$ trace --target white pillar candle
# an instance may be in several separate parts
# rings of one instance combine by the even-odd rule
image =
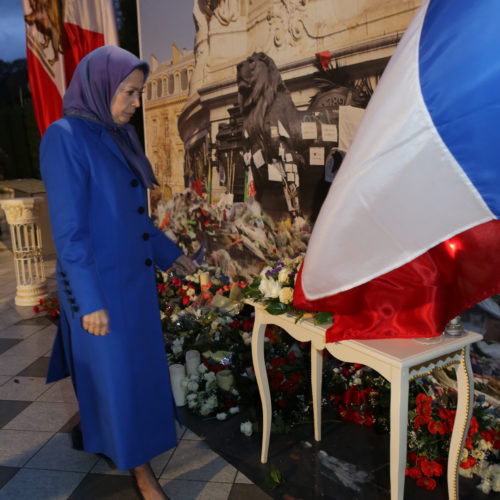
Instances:
[[[234,377],[233,376],[231,370],[221,370],[223,371],[219,371],[216,375],[216,382],[219,388],[223,389],[221,390],[229,391],[233,385],[234,381]]]
[[[198,367],[200,364],[200,353],[196,350],[190,350],[186,352],[185,357],[187,375],[198,375]]]
[[[182,383],[184,381],[186,374],[184,365],[180,364],[174,364],[169,367],[169,370],[172,390],[175,402],[177,406],[184,406],[186,403],[186,389]]]
[[[200,276],[200,285],[203,286],[207,286],[210,280],[210,277],[209,272],[201,272],[199,276]]]

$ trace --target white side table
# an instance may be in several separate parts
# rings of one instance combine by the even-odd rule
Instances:
[[[457,374],[458,393],[457,410],[449,450],[447,475],[449,499],[458,500],[458,468],[472,412],[473,395],[472,374],[469,357],[469,345],[483,338],[480,334],[469,332],[463,337],[441,337],[440,343],[422,344],[410,339],[351,340],[325,344],[326,325],[317,326],[308,318],[295,324],[296,316],[289,314],[275,316],[266,312],[263,305],[251,302],[255,309],[255,320],[252,339],[252,357],[263,408],[263,429],[261,459],[262,463],[267,463],[272,413],[271,400],[264,355],[264,343],[266,326],[272,324],[282,328],[298,341],[311,342],[311,372],[315,440],[321,441],[321,399],[323,352],[325,348],[335,357],[341,361],[364,364],[377,371],[391,383],[390,432],[390,468],[391,500],[403,500],[407,446],[408,396],[410,380],[428,374],[437,367],[454,366]]]

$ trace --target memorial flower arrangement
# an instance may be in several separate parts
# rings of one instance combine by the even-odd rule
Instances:
[[[246,202],[232,203],[232,195],[226,195],[217,203],[209,203],[194,191],[188,189],[182,194],[176,194],[169,202],[159,202],[156,216],[158,225],[172,240],[180,245],[189,256],[203,250],[206,263],[215,266],[234,281],[239,281],[242,276],[248,282],[268,263],[280,258],[289,257],[305,252],[311,229],[308,223],[302,218],[277,222],[264,213],[258,203],[252,200]]]
[[[258,290],[263,279],[276,281],[282,288],[290,285],[300,261],[298,256],[288,261],[283,259],[266,269],[249,285],[242,281],[233,283],[219,271],[204,267],[193,275],[182,278],[170,273],[159,275],[158,288],[163,317],[167,354],[171,363],[184,363],[187,350],[197,349],[200,353],[201,361],[196,373],[185,379],[187,405],[190,410],[203,417],[224,420],[238,414],[244,409],[251,418],[241,422],[241,431],[249,436],[260,427],[260,401],[253,371],[250,347],[253,324],[253,308],[240,300],[248,290]],[[447,453],[456,403],[456,392],[431,375],[412,382],[410,388],[407,476],[423,488],[432,489],[445,480]],[[312,410],[310,384],[310,346],[296,341],[278,327],[268,326],[266,331],[265,354],[273,408],[273,431],[285,432],[299,424],[312,421]],[[322,406],[331,417],[387,432],[389,428],[390,384],[370,368],[357,364],[341,363],[325,352]],[[474,408],[474,413],[461,462],[460,473],[470,477],[479,476],[481,491],[500,491],[500,423],[494,407],[478,396]],[[223,388],[217,382],[218,373],[231,372],[231,384]],[[276,290],[269,299],[280,300]],[[265,300],[266,287],[262,289],[261,300]]]
[[[38,313],[43,312],[47,315],[54,319],[59,318],[60,310],[59,300],[55,297],[48,297],[50,298],[40,299],[38,305],[33,306],[33,311],[38,314]]]
[[[410,402],[408,436],[408,446],[409,450],[406,475],[416,480],[418,486],[431,490],[435,488],[438,480],[444,480],[449,445],[454,422],[457,393],[452,387],[443,388],[431,374],[430,376],[417,380],[410,388],[412,395]],[[460,462],[459,472],[464,477],[480,476],[481,480],[479,487],[485,494],[492,490],[500,493],[500,422],[494,408],[487,402],[485,396],[481,395],[475,399],[472,416]]]
[[[248,437],[261,426],[260,400],[253,370],[250,347],[253,324],[253,309],[241,299],[248,298],[262,303],[271,314],[294,313],[300,319],[305,313],[294,309],[292,299],[296,276],[303,258],[305,238],[300,227],[288,223],[274,224],[250,204],[238,204],[232,207],[225,203],[214,206],[191,194],[180,214],[175,209],[176,202],[183,206],[178,196],[166,207],[171,211],[161,216],[164,231],[171,232],[191,252],[205,250],[204,263],[195,274],[183,277],[173,273],[158,273],[158,293],[167,354],[170,363],[185,363],[187,351],[196,350],[200,355],[200,364],[183,382],[187,407],[201,417],[224,420],[245,411],[239,428]],[[456,393],[451,385],[429,375],[411,382],[409,406],[407,476],[420,487],[431,490],[445,480],[448,448],[456,403]],[[285,432],[299,424],[312,421],[310,378],[310,345],[297,342],[276,326],[266,328],[265,355],[273,409],[272,430]],[[324,412],[332,417],[385,432],[389,431],[390,384],[367,366],[339,362],[325,352],[322,403]],[[485,493],[500,491],[500,424],[498,404],[481,396],[476,399],[466,445],[461,458],[460,475],[480,478],[479,488]],[[247,267],[233,260],[234,253],[243,249],[252,254],[253,259]],[[331,315],[315,315],[317,324],[331,319]],[[493,363],[484,361],[491,371]]]
[[[276,315],[286,313],[290,313],[297,314],[298,320],[305,316],[313,316],[316,324],[322,324],[332,320],[332,313],[309,313],[296,309],[293,305],[293,294],[296,280],[299,269],[303,261],[304,254],[300,253],[291,257],[286,257],[276,260],[273,265],[264,267],[258,276],[252,280],[245,292],[247,297],[266,305],[266,311]]]

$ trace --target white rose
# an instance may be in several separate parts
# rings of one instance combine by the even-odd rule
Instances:
[[[480,460],[484,458],[485,456],[485,452],[479,449],[473,449],[471,453],[472,457],[473,457]]]
[[[190,380],[187,385],[187,390],[191,392],[197,392],[199,387],[199,385],[196,381]]]
[[[216,407],[218,402],[217,403],[217,398],[214,394],[207,399],[207,403],[210,407],[211,411],[212,410]]]
[[[280,294],[282,288],[280,284],[276,281],[272,280],[269,280],[268,289],[268,293],[267,291],[266,297],[273,298],[277,298],[281,295]]]
[[[197,399],[197,395],[195,394],[188,394],[186,397],[187,401],[195,401]]]
[[[252,435],[253,431],[253,426],[251,422],[247,420],[247,421],[240,424],[240,430],[244,435],[248,437]]]
[[[201,363],[200,364],[197,369],[197,371],[201,374],[203,374],[207,372],[208,370],[205,364]]]
[[[182,352],[182,347],[177,345],[172,345],[172,353],[174,354],[178,354]]]
[[[285,267],[281,269],[278,274],[278,279],[279,283],[284,284],[288,282],[289,276],[291,272],[287,267]]]
[[[189,288],[186,293],[186,295],[191,297],[195,295],[195,290],[193,288]]]
[[[354,377],[356,378],[353,378],[353,384],[356,385],[361,385],[362,383],[362,379],[358,377]]]
[[[231,414],[235,414],[239,413],[240,409],[239,410],[239,406],[234,406],[229,409],[229,411]]]
[[[208,416],[212,409],[206,402],[201,406],[200,410],[200,414],[203,416]]]
[[[266,278],[262,278],[260,283],[259,286],[259,291],[265,296],[267,296],[270,284],[270,280]]]
[[[483,439],[481,439],[479,443],[479,449],[486,451],[490,450],[493,448],[492,443],[487,441]]]
[[[216,381],[216,376],[214,372],[209,372],[204,374],[204,378],[208,383]]]
[[[487,495],[490,493],[491,489],[491,481],[488,479],[483,479],[481,483],[477,486],[483,493]]]
[[[251,342],[251,338],[252,340],[251,334],[248,332],[240,332],[241,337],[245,345],[249,345]]]
[[[237,389],[233,387],[231,390],[231,393],[235,396],[239,396],[239,393]]]
[[[222,421],[227,419],[227,413],[225,412],[220,412],[222,413],[217,413],[216,416],[217,419]]]
[[[492,490],[496,492],[500,492],[500,464],[494,464],[489,467],[490,471],[490,476]]]
[[[293,289],[290,287],[285,287],[280,291],[279,296],[279,300],[284,304],[288,304],[292,302],[293,298]]]
[[[464,469],[461,467],[459,467],[459,474],[463,477],[468,478],[472,478],[473,476],[473,469],[472,467],[468,469]]]

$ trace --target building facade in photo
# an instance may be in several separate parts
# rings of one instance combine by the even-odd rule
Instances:
[[[248,178],[252,174],[244,155],[250,152],[247,132],[242,125],[239,102],[241,87],[237,78],[237,66],[254,53],[263,53],[274,62],[302,119],[310,111],[316,95],[314,114],[323,106],[334,108],[336,97],[331,95],[320,105],[317,98],[321,90],[318,85],[320,54],[325,57],[329,68],[341,68],[344,76],[359,86],[362,79],[373,89],[401,37],[421,4],[420,0],[194,0],[193,11],[196,28],[194,53],[195,61],[188,97],[179,118],[179,131],[186,150],[186,168],[191,177],[200,177],[209,197],[216,199],[225,192],[234,193],[236,199],[241,199],[240,193],[248,193]],[[280,133],[274,123],[268,123],[269,134],[277,137]],[[300,174],[300,164],[290,175]],[[324,153],[325,160],[329,151],[326,147]],[[306,169],[309,156],[303,161]]]
[[[151,71],[145,86],[144,101],[145,131],[146,153],[153,167],[154,172],[160,185],[160,192],[163,198],[168,199],[171,195],[184,192],[184,144],[179,135],[178,128],[178,118],[187,100],[189,89],[189,85],[194,69],[194,51],[180,51],[174,43],[172,49],[172,59],[164,62],[159,63],[156,57],[152,54],[150,59]]]

